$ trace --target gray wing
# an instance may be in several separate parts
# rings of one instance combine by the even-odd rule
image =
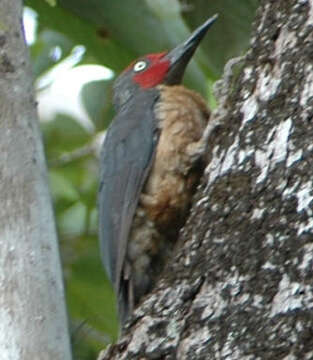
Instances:
[[[106,135],[102,149],[100,161],[100,185],[98,205],[99,209],[99,228],[101,256],[109,277],[118,294],[119,290],[121,273],[126,253],[128,236],[145,179],[151,166],[158,135],[153,109],[156,97],[147,99],[139,99],[127,107],[116,116]],[[139,111],[137,108],[138,100],[141,105]]]

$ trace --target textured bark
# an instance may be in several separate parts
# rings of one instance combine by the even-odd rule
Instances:
[[[0,358],[9,360],[52,359],[66,360],[71,359],[64,298],[64,293],[52,207],[48,187],[47,174],[40,133],[37,121],[28,52],[24,40],[21,26],[22,10],[22,1],[0,0],[0,164],[0,305]]]
[[[313,57],[313,0],[263,0],[257,13],[250,49],[241,62],[231,62],[226,66],[224,79],[218,84],[217,96],[220,104],[214,116],[222,125],[211,141],[208,165],[196,196],[189,220],[181,232],[176,252],[154,291],[139,306],[119,342],[100,355],[98,359],[313,359],[313,279],[312,275],[313,253]]]

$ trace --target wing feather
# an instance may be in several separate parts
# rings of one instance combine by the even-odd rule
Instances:
[[[117,114],[107,133],[102,149],[100,160],[100,185],[98,205],[99,209],[99,230],[101,256],[109,277],[113,284],[117,293],[119,292],[121,274],[126,254],[128,237],[140,194],[148,173],[151,167],[157,140],[157,127],[153,109],[159,95],[151,91],[149,97],[142,93],[124,109]],[[138,108],[138,104],[143,105]]]

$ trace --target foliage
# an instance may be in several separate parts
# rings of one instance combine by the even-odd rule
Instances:
[[[49,2],[41,0],[27,0],[26,4],[38,13],[38,25],[36,41],[30,46],[34,74],[39,98],[41,93],[53,85],[53,80],[43,81],[52,70],[69,59],[78,45],[83,45],[85,49],[84,54],[73,65],[92,64],[103,65],[118,73],[134,58],[142,54],[169,49],[187,37],[190,31],[216,12],[220,15],[218,21],[210,31],[196,55],[195,60],[189,67],[186,81],[187,85],[196,89],[209,99],[210,95],[209,85],[220,76],[226,60],[231,57],[240,55],[247,46],[252,18],[257,4],[257,0],[243,0],[239,1],[223,0],[217,2],[202,0],[183,1],[173,0],[90,0],[58,0],[55,6],[50,6]],[[112,79],[99,81],[92,81],[83,87],[79,96],[85,111],[91,121],[88,127],[79,119],[59,111],[48,119],[42,114],[41,121],[60,240],[73,342],[76,359],[94,359],[98,350],[117,337],[117,324],[114,303],[114,295],[102,269],[97,241],[97,220],[96,201],[98,182],[98,167],[99,135],[108,125],[114,114],[111,104]]]

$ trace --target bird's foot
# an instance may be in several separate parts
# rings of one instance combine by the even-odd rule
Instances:
[[[190,155],[191,162],[194,163],[198,161],[207,151],[209,144],[209,139],[212,134],[216,128],[220,126],[220,121],[219,123],[218,118],[213,118],[215,119],[210,119],[206,127],[200,140],[197,142],[192,143],[188,145],[186,150],[188,155],[189,157]]]

